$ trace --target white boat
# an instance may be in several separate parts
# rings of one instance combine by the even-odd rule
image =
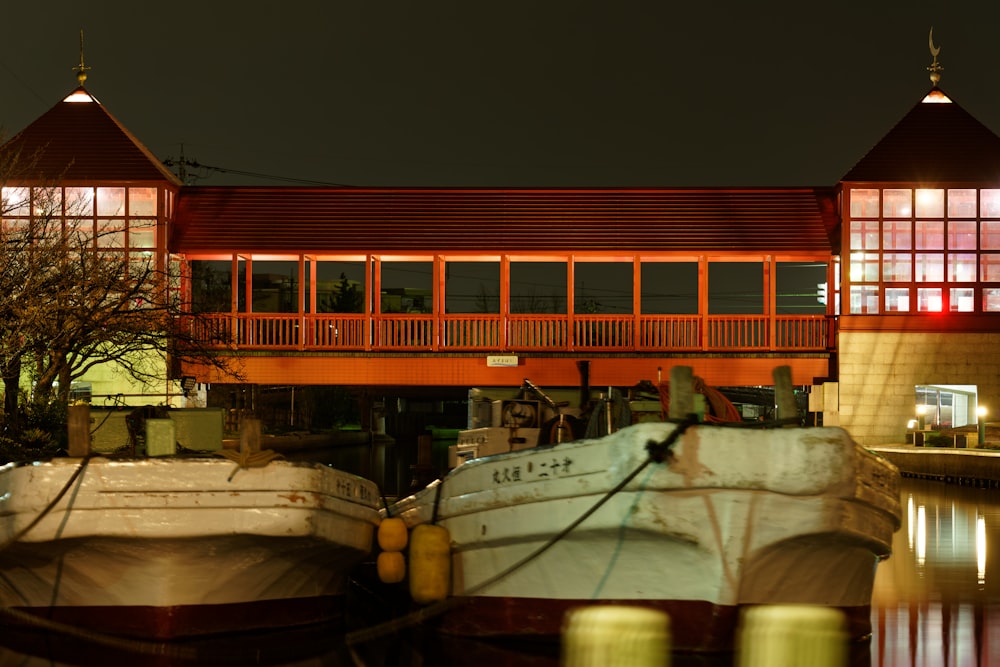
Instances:
[[[379,517],[380,495],[374,483],[320,464],[273,461],[262,467],[244,467],[223,458],[185,458],[97,459],[68,458],[0,467],[0,603],[6,608],[109,634],[158,639],[291,626],[335,620],[342,616],[348,571],[370,554]]]
[[[777,603],[808,603],[840,607],[847,613],[855,638],[870,632],[870,598],[877,563],[890,555],[891,539],[900,522],[899,472],[888,462],[858,446],[843,429],[830,427],[740,428],[734,426],[699,424],[685,428],[672,422],[644,422],[603,437],[496,454],[468,460],[426,488],[396,503],[389,512],[411,526],[435,522],[448,530],[451,543],[451,596],[462,598],[437,620],[440,631],[454,635],[484,638],[556,639],[568,608],[599,603],[647,605],[670,614],[674,649],[704,651],[730,649],[740,606]],[[650,462],[649,442],[670,451],[663,462]]]

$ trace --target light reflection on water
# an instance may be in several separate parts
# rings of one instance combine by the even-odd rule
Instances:
[[[872,603],[872,641],[852,647],[851,667],[983,667],[1000,664],[1000,490],[949,485],[925,480],[905,479],[902,488],[903,522],[894,539],[893,556],[878,566]],[[243,665],[407,667],[442,665],[557,667],[558,649],[457,641],[411,630],[357,649],[353,656],[335,629],[320,629],[217,641],[199,651],[202,661],[173,660],[168,656],[113,654],[103,648],[52,638],[43,640],[44,652],[35,648],[26,656],[7,629],[0,630],[6,649],[0,648],[0,666],[69,665],[200,665],[239,664]],[[673,667],[731,667],[732,655],[674,655]]]

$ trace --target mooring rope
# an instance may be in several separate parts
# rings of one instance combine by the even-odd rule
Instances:
[[[697,416],[692,414],[680,422],[663,442],[649,441],[646,446],[649,456],[634,470],[611,489],[588,510],[540,547],[498,574],[475,586],[465,590],[463,596],[454,596],[392,620],[367,628],[347,633],[345,637],[348,648],[394,633],[432,618],[464,603],[468,597],[486,589],[500,581],[538,557],[564,538],[631,482],[651,463],[661,463],[671,456],[671,448],[688,428],[699,423]]]

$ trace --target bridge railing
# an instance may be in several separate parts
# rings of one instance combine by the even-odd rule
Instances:
[[[821,315],[657,315],[473,314],[407,314],[373,315],[342,313],[306,314],[270,314],[222,313],[193,315],[185,322],[189,334],[209,345],[233,349],[273,350],[388,351],[650,351],[826,351],[834,348],[834,318]]]

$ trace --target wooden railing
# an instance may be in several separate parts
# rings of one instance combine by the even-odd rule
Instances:
[[[820,315],[793,316],[741,315],[548,315],[526,314],[497,315],[457,314],[438,315],[428,314],[409,315],[319,314],[314,315],[226,313],[193,315],[185,322],[189,334],[213,346],[240,349],[366,351],[652,351],[825,351],[833,349],[835,319]]]

